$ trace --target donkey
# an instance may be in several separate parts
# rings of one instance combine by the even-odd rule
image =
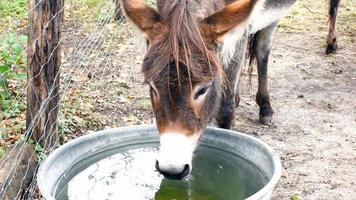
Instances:
[[[249,44],[251,57],[257,59],[258,77],[258,89],[256,97],[256,101],[260,108],[259,119],[262,124],[270,125],[273,112],[270,101],[267,77],[267,66],[272,44],[272,37],[279,20],[285,15],[290,7],[294,4],[295,0],[200,0],[157,0],[157,10],[148,6],[145,0],[121,0],[122,6],[127,18],[141,30],[147,40],[148,48],[143,61],[142,70],[146,82],[150,89],[151,101],[160,137],[160,151],[156,163],[156,169],[167,178],[182,179],[191,172],[191,165],[193,153],[202,134],[207,125],[215,118],[219,127],[230,129],[234,121],[234,111],[239,103],[239,79],[242,67],[245,62],[248,44]]]

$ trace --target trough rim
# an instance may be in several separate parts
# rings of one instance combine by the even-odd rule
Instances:
[[[45,182],[45,172],[48,167],[57,157],[56,155],[60,155],[69,147],[80,143],[84,140],[89,140],[97,137],[102,134],[113,134],[119,132],[127,131],[135,129],[136,131],[143,130],[152,129],[156,129],[156,125],[134,125],[130,126],[120,127],[104,130],[99,131],[82,136],[72,140],[54,150],[49,157],[48,157],[41,163],[37,173],[38,177],[37,178],[37,184],[40,192],[43,198],[47,200],[56,200],[52,195],[46,188],[44,184]],[[282,166],[280,158],[277,154],[271,147],[261,140],[255,137],[239,132],[231,130],[214,127],[209,126],[204,130],[208,131],[211,130],[215,131],[224,132],[224,134],[238,135],[249,139],[253,141],[262,147],[271,155],[271,159],[273,167],[273,172],[272,176],[269,180],[266,185],[257,192],[245,199],[246,200],[259,200],[267,195],[273,191],[281,176],[282,172]]]
[[[211,130],[217,130],[227,132],[231,134],[236,134],[250,139],[257,143],[267,150],[267,152],[271,155],[272,155],[273,170],[273,174],[272,176],[266,185],[257,192],[245,199],[246,200],[260,200],[262,196],[263,197],[269,193],[273,191],[281,176],[282,172],[282,166],[281,161],[278,155],[268,144],[257,138],[244,133],[239,132],[228,129],[223,129],[215,127],[207,127]]]

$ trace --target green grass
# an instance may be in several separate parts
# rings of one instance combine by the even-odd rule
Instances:
[[[7,145],[17,141],[25,130],[26,98],[19,101],[19,97],[25,93],[27,61],[24,49],[27,45],[27,36],[20,34],[26,32],[28,21],[28,0],[1,0],[0,3],[0,93],[0,158],[4,153]],[[61,108],[61,113],[64,117],[59,126],[59,132],[64,143],[67,136],[71,139],[73,134],[82,132],[87,129],[96,130],[103,127],[100,117],[93,116],[83,102],[86,97],[79,95],[75,101],[62,103]],[[84,28],[96,23],[100,20],[105,20],[104,17],[108,15],[107,11],[103,8],[107,7],[108,2],[101,0],[69,0],[65,2],[65,23],[69,23],[75,19],[78,24],[83,24]],[[108,6],[112,11],[112,6]]]
[[[0,158],[5,152],[4,144],[16,142],[25,129],[25,114],[26,108],[25,99],[20,100],[19,97],[24,92],[23,88],[25,88],[27,78],[26,71],[26,58],[24,54],[24,48],[27,42],[27,37],[10,32],[0,39],[0,143]]]
[[[106,16],[111,16],[106,12],[109,12],[103,8],[106,8],[109,2],[113,6],[109,6],[111,12],[112,11],[113,13],[113,8],[114,4],[111,0],[106,2],[103,0],[68,0],[66,3],[66,14],[68,19],[80,21],[84,22],[88,24],[104,20],[106,20]]]
[[[66,15],[71,19],[75,18],[76,19],[80,21],[84,21],[87,23],[96,22],[106,20],[109,18],[112,18],[111,14],[108,14],[108,10],[103,9],[107,7],[110,8],[109,9],[109,12],[114,12],[114,8],[115,4],[113,1],[95,0],[69,0],[65,2],[67,6],[66,13]],[[148,4],[153,7],[156,8],[156,0],[147,0]],[[108,5],[108,4],[111,5],[108,7]]]
[[[26,57],[23,51],[27,43],[27,36],[19,34],[18,32],[27,25],[28,7],[28,0],[1,0],[0,4],[0,79],[0,124],[3,130],[0,130],[0,134],[5,131],[3,119],[16,117],[24,111],[24,105],[22,101],[18,106],[16,96],[18,96],[23,86],[26,82]],[[10,126],[15,127],[17,126],[9,122]]]
[[[28,10],[27,11],[28,1],[26,0],[2,0],[0,3],[0,18],[9,18],[7,17],[14,18],[20,18],[22,19],[27,18]]]
[[[303,33],[308,32],[318,36],[324,40],[326,36],[328,27],[328,13],[329,5],[327,1],[321,0],[303,0],[301,1],[297,1],[295,5],[291,9],[287,16],[280,21],[279,25],[280,31],[286,32]],[[341,1],[340,6],[338,13],[338,19],[337,23],[338,35],[339,39],[343,39],[350,40],[352,35],[356,32],[356,1],[352,0],[353,1]]]
[[[13,117],[11,116],[7,116],[6,110],[7,111],[12,108],[12,104],[15,102],[12,102],[14,96],[16,96],[17,90],[25,83],[27,78],[26,71],[26,58],[24,54],[24,47],[27,41],[27,37],[18,35],[14,33],[8,33],[5,39],[0,39],[0,110],[4,111],[0,115],[0,120],[4,117]]]
[[[4,37],[1,33],[7,32],[5,31],[7,30],[16,30],[19,28],[24,28],[27,26],[28,10],[28,0],[1,0],[0,3],[0,36]]]

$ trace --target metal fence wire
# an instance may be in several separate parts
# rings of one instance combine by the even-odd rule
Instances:
[[[0,160],[0,199],[42,199],[36,185],[36,171],[44,158],[60,145],[67,141],[56,135],[61,133],[66,126],[66,120],[69,110],[66,105],[74,100],[77,88],[90,87],[90,91],[94,94],[111,89],[107,77],[114,75],[107,72],[114,64],[121,65],[137,65],[135,56],[130,56],[128,60],[120,57],[138,53],[127,47],[139,42],[128,23],[122,18],[118,17],[122,13],[116,2],[108,1],[102,1],[90,12],[97,17],[92,18],[79,16],[75,11],[78,7],[84,6],[82,1],[67,1],[56,13],[51,13],[51,18],[40,26],[47,27],[58,18],[64,16],[61,37],[57,44],[47,56],[45,61],[41,60],[41,67],[32,76],[28,75],[26,84],[17,95],[11,97],[17,105],[27,100],[27,90],[34,90],[32,82],[36,80],[39,76],[43,76],[43,71],[52,60],[56,50],[60,50],[62,58],[59,67],[61,71],[55,74],[53,83],[57,84],[46,85],[46,96],[35,96],[35,101],[40,105],[35,112],[28,110],[26,112],[31,114],[31,121],[27,123],[26,131],[17,142],[8,146],[6,154]],[[46,39],[48,30],[45,28],[24,50],[24,54],[36,47],[41,40]],[[30,2],[29,14],[43,7],[45,0],[35,0]],[[94,85],[82,84],[81,77],[90,77],[90,82],[95,82]],[[45,127],[35,137],[33,134],[40,123]],[[56,114],[58,109],[58,119],[56,123],[51,122],[49,116]],[[10,119],[16,111],[15,107],[3,121]],[[112,44],[118,52],[113,59],[112,51]],[[59,97],[59,101],[52,105],[54,99]],[[83,26],[86,22],[88,26]],[[32,106],[28,106],[29,110]]]

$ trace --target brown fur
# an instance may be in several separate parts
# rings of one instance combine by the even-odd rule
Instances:
[[[122,3],[123,9],[128,18],[135,24],[136,24],[138,28],[146,34],[146,37],[150,38],[150,40],[154,40],[156,36],[160,36],[163,33],[167,32],[167,26],[161,22],[160,17],[160,15],[152,8],[147,5],[145,1],[139,0],[130,0],[128,1],[122,1]],[[141,13],[138,16],[137,13]]]
[[[208,17],[202,21],[202,26],[208,26],[210,30],[210,34],[212,32],[215,39],[217,39],[235,27],[240,23],[245,21],[249,16],[255,4],[255,0],[247,0],[243,1],[237,1],[233,3],[230,4],[223,9]]]
[[[199,0],[191,1],[201,5],[205,5],[205,8],[194,9],[194,4],[185,0],[158,0],[158,12],[146,5],[145,0],[123,0],[122,4],[126,14],[145,34],[149,42],[149,48],[144,60],[142,69],[146,82],[151,84],[151,98],[159,131],[161,133],[172,131],[188,135],[201,132],[214,117],[220,105],[222,78],[224,77],[222,67],[216,55],[217,51],[217,40],[230,30],[248,18],[255,0],[242,0],[223,7],[228,2],[223,0],[208,1],[204,4],[198,2]],[[193,91],[194,87],[211,84],[204,94],[204,98],[197,104]]]

